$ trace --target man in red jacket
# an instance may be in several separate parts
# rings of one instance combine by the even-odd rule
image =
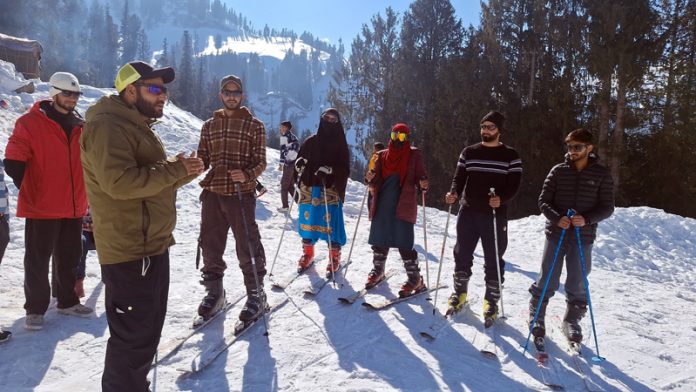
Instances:
[[[25,328],[32,330],[43,329],[43,316],[49,306],[51,289],[48,277],[49,261],[52,255],[56,271],[54,293],[56,293],[58,313],[76,316],[89,317],[93,310],[81,304],[74,291],[74,270],[81,256],[81,241],[82,217],[87,213],[87,202],[81,165],[79,140],[82,132],[82,119],[74,110],[81,93],[77,78],[70,73],[58,72],[51,76],[49,92],[52,99],[35,103],[29,112],[18,119],[5,151],[5,162],[6,171],[19,190],[17,216],[26,218],[24,267],[25,275],[24,289],[26,301],[24,307],[26,311]]]

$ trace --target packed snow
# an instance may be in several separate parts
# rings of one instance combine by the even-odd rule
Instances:
[[[433,305],[443,312],[450,288],[439,290],[436,305],[420,297],[377,313],[357,304],[347,306],[336,300],[362,288],[373,258],[367,242],[369,223],[361,206],[365,189],[361,183],[349,182],[344,209],[349,242],[342,251],[345,260],[352,245],[352,264],[336,285],[329,285],[315,298],[303,296],[303,290],[326,269],[326,245],[318,244],[316,269],[299,278],[284,291],[272,291],[267,276],[266,285],[270,304],[290,299],[269,318],[270,337],[263,336],[264,324],[259,323],[200,373],[184,379],[178,369],[187,367],[198,353],[219,344],[231,332],[242,303],[189,339],[177,354],[160,364],[150,375],[154,391],[200,390],[299,391],[517,391],[545,389],[535,361],[520,349],[528,333],[525,323],[529,296],[527,289],[538,272],[544,240],[542,216],[532,216],[510,222],[505,285],[503,300],[507,320],[500,323],[500,360],[484,358],[477,348],[482,338],[481,302],[483,295],[482,249],[477,249],[474,274],[470,287],[471,309],[462,314],[431,343],[418,333],[433,320]],[[696,278],[694,274],[696,221],[646,207],[618,208],[611,218],[601,223],[594,251],[590,285],[600,353],[607,360],[597,365],[588,360],[594,389],[610,391],[696,390],[695,339]],[[24,219],[11,218],[11,240],[0,268],[0,326],[13,332],[13,338],[0,346],[0,391],[99,391],[108,330],[103,303],[104,290],[95,251],[88,256],[84,303],[97,309],[93,318],[81,319],[57,314],[54,301],[47,312],[43,331],[24,330],[23,289]],[[195,265],[196,243],[200,218],[199,187],[195,181],[180,190],[178,197],[177,244],[171,248],[171,278],[169,307],[160,345],[161,349],[188,332],[203,291]],[[259,225],[269,268],[280,245],[272,276],[279,281],[293,273],[302,248],[296,230],[296,211],[288,225],[280,212],[278,150],[268,149],[268,167],[261,179],[269,190],[257,203],[256,219]],[[35,94],[15,94],[7,81],[22,82],[7,63],[0,63],[0,98],[9,104],[0,110],[0,145],[4,147],[17,119],[36,100],[47,98],[48,85],[38,82]],[[202,121],[170,104],[157,130],[170,154],[195,150]],[[552,320],[564,312],[562,289],[550,302],[548,313],[550,355],[556,358],[556,370],[566,391],[587,390],[587,384],[577,373]],[[429,281],[434,286],[448,212],[426,207]],[[244,292],[241,273],[235,260],[235,242],[230,235],[226,255],[228,265],[225,286],[229,300],[239,298]],[[397,251],[392,251],[386,268],[398,268],[397,275],[365,298],[371,302],[394,296],[405,276]],[[450,285],[453,268],[452,249],[456,239],[453,215],[449,225],[440,281]],[[101,96],[114,91],[83,86],[85,93],[77,108],[81,114]],[[589,316],[583,322],[585,359],[597,354]],[[421,209],[416,227],[416,248],[424,255]],[[16,205],[17,190],[7,177],[13,212]],[[278,244],[285,227],[284,242]]]

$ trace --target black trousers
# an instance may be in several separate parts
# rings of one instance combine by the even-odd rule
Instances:
[[[484,213],[462,208],[459,212],[457,220],[457,239],[454,250],[455,272],[462,272],[468,277],[472,276],[473,255],[480,238],[483,250],[485,263],[484,268],[486,282],[498,282],[496,262],[500,264],[501,282],[504,283],[504,270],[505,264],[503,257],[508,243],[507,232],[507,217],[503,214],[497,214],[496,218],[499,260],[496,261],[493,227],[493,213]]]
[[[1,215],[0,218],[0,265],[3,259],[6,248],[9,243],[10,238],[9,231],[9,226],[8,219],[7,215]]]
[[[124,263],[101,265],[102,279],[105,285],[105,306],[110,335],[107,344],[102,382],[102,392],[128,391],[138,392],[147,391],[147,375],[155,355],[166,315],[169,284],[169,252]]]
[[[59,308],[67,308],[79,303],[79,298],[75,295],[74,288],[75,279],[74,270],[79,262],[82,251],[81,233],[82,229],[82,219],[35,219],[27,218],[25,226],[25,247],[24,268],[25,274],[24,289],[26,301],[24,307],[27,314],[38,314],[43,315],[46,311],[50,301],[51,289],[48,276],[49,262],[53,256],[54,276],[54,292],[57,299]]]

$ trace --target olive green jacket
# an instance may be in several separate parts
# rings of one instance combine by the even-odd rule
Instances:
[[[113,264],[131,261],[162,253],[175,243],[172,233],[176,223],[176,212],[175,201],[177,188],[193,180],[196,176],[188,176],[185,166],[175,158],[168,160],[161,140],[151,128],[153,121],[143,117],[135,108],[127,106],[117,95],[103,97],[87,111],[83,134],[80,141],[82,162],[87,193],[93,219],[93,231],[100,264]]]

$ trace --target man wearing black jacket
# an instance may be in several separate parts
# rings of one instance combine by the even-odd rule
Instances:
[[[534,318],[548,273],[554,258],[555,249],[563,230],[579,228],[587,274],[591,267],[591,254],[598,223],[612,215],[614,208],[613,180],[608,169],[598,163],[598,157],[594,154],[593,134],[585,129],[577,129],[568,134],[565,140],[567,152],[564,162],[553,167],[544,182],[538,202],[539,208],[547,219],[545,230],[546,240],[540,273],[528,291],[532,294],[530,302],[530,325]],[[567,308],[564,318],[563,329],[568,339],[577,342],[582,342],[582,333],[579,323],[587,310],[587,299],[577,240],[571,230],[566,235],[558,253],[557,260],[535,325],[531,326],[534,335],[543,337],[545,333],[544,315],[549,300],[558,288],[564,257],[566,261],[567,275],[565,285]],[[568,209],[573,211],[572,217],[567,216]]]
[[[504,115],[492,110],[481,119],[480,126],[482,142],[464,148],[460,155],[450,191],[445,196],[447,204],[453,204],[461,194],[461,205],[457,220],[457,240],[454,250],[455,265],[454,280],[454,293],[450,296],[448,304],[452,311],[459,311],[466,301],[468,282],[472,274],[473,254],[480,238],[484,252],[486,289],[484,299],[484,317],[488,320],[495,320],[498,312],[498,304],[501,294],[499,289],[504,280],[504,264],[503,256],[507,246],[507,205],[516,195],[519,189],[522,173],[522,163],[516,150],[500,142],[500,135],[504,128]],[[494,234],[493,209],[496,210],[496,234]],[[497,234],[498,260],[496,260],[495,238]],[[497,263],[500,269],[500,283],[498,275]],[[493,187],[495,192],[490,192]]]

